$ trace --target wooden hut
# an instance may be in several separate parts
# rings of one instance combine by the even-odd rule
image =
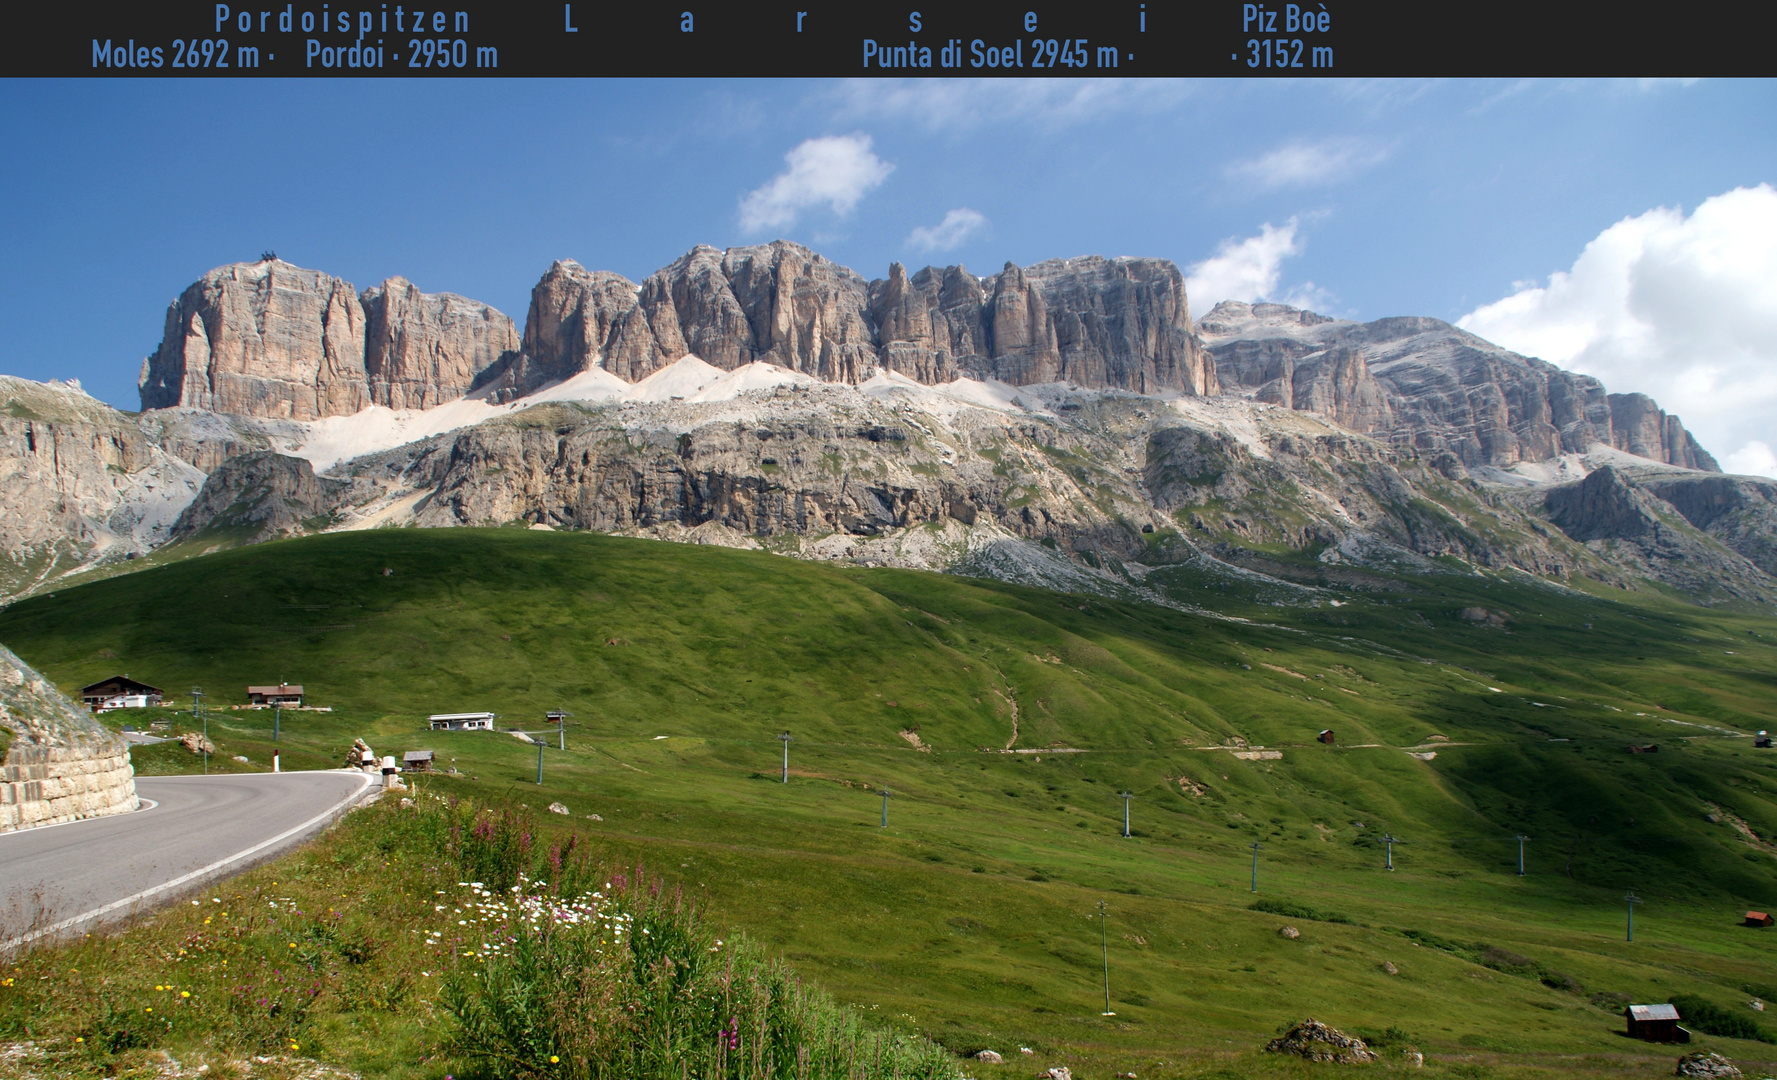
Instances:
[[[1317,737],[1317,741],[1323,744],[1330,745],[1334,745],[1336,740],[1334,732],[1330,729],[1325,729],[1320,732]]]
[[[1628,1036],[1646,1041],[1665,1043],[1689,1043],[1691,1034],[1679,1025],[1680,1017],[1675,1005],[1662,1003],[1640,1005],[1632,1004],[1626,1007],[1624,1012]]]
[[[403,760],[403,771],[410,772],[428,772],[433,771],[434,751],[430,750],[406,751]]]
[[[1776,921],[1771,914],[1759,911],[1748,911],[1745,915],[1743,925],[1750,927],[1771,927]]]

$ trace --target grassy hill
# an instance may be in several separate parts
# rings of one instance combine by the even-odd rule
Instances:
[[[992,1047],[1012,1058],[1005,1075],[1029,1073],[1020,1044],[1086,1075],[1294,1075],[1254,1051],[1282,1023],[1310,1015],[1351,1030],[1400,1029],[1450,1075],[1663,1075],[1676,1054],[1619,1037],[1621,1002],[1694,994],[1759,1020],[1745,1000],[1777,993],[1772,935],[1736,926],[1743,910],[1777,901],[1777,760],[1744,736],[1773,726],[1777,620],[1628,594],[1600,596],[1526,579],[1464,573],[1398,579],[1367,575],[1352,589],[1285,606],[1181,574],[1165,586],[1202,614],[914,572],[828,567],[753,553],[574,534],[461,529],[337,534],[228,551],[29,599],[0,612],[0,639],[68,690],[119,670],[177,692],[202,684],[213,707],[244,701],[248,683],[297,682],[332,713],[285,713],[280,744],[286,768],[334,765],[357,735],[385,754],[428,747],[461,771],[433,787],[541,806],[559,800],[613,858],[639,858],[701,896],[713,920],[744,930],[846,1002],[963,1052]],[[503,734],[426,733],[427,712],[490,709],[508,726],[538,729],[554,707],[573,711],[566,752],[548,748],[539,789],[535,748]],[[216,711],[209,727],[229,768],[269,762],[271,713]],[[194,758],[164,744],[136,757],[140,771],[193,767]],[[1743,1039],[1708,1040],[1740,1062],[1777,1061],[1777,1049]],[[1105,1013],[1098,903],[1104,902],[1113,1017]],[[1645,900],[1626,943],[1622,895],[1631,887]],[[792,733],[790,784],[778,783],[783,730]],[[1529,835],[1527,877],[1516,876],[1517,834]],[[1124,790],[1131,793],[1132,838],[1121,837]],[[1259,892],[1251,893],[1252,844],[1259,843]],[[1390,873],[1382,835],[1399,836]]]

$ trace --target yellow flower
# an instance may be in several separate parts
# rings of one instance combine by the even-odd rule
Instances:
[[[191,997],[189,991],[181,991],[181,997],[187,999]]]
[[[297,947],[297,943],[291,942],[293,943],[289,943],[289,948],[293,949]]]
[[[555,1055],[551,1055],[550,1060],[551,1064],[559,1063],[559,1057]]]
[[[151,1007],[145,1007],[145,1012],[149,1013],[153,1012]]]
[[[84,1037],[77,1037],[75,1041],[77,1043],[84,1043]]]

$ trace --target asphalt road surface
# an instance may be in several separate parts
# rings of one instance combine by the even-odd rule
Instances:
[[[0,834],[0,951],[46,935],[76,933],[147,910],[285,851],[318,832],[369,787],[370,776],[334,771],[136,778],[137,794],[149,808],[127,814]]]

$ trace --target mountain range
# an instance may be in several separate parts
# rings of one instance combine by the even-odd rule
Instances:
[[[781,241],[724,251],[700,246],[640,283],[559,260],[536,283],[523,327],[488,305],[393,278],[362,291],[334,276],[270,258],[212,269],[170,303],[158,346],[141,364],[141,413],[117,412],[70,385],[0,377],[0,594],[20,596],[81,574],[290,534],[383,526],[526,525],[759,547],[794,556],[938,569],[1190,604],[1174,570],[1265,584],[1283,601],[1317,602],[1327,589],[1376,586],[1400,569],[1500,572],[1676,589],[1701,602],[1777,602],[1777,482],[1724,475],[1704,447],[1653,400],[1503,349],[1435,318],[1397,317],[1359,324],[1277,304],[1222,303],[1193,322],[1180,270],[1161,258],[1053,259],[979,278],[958,265],[868,279],[801,246]]]

